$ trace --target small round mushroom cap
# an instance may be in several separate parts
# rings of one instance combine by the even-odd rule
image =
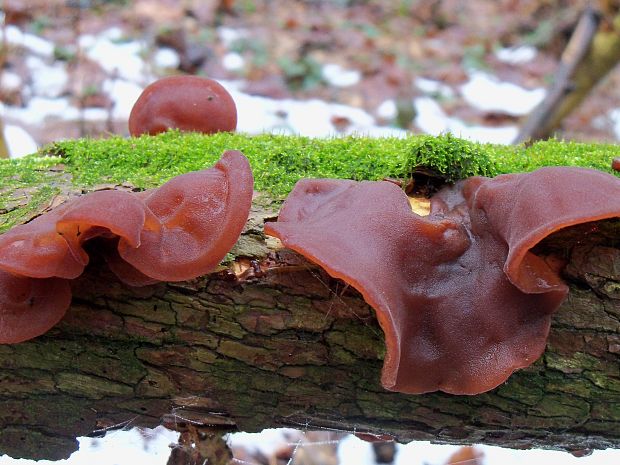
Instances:
[[[619,157],[612,159],[612,163],[611,165],[612,169],[616,171],[620,171],[620,157]]]
[[[237,124],[237,111],[234,101],[231,96],[222,85],[211,79],[195,76],[173,76],[160,79],[146,87],[134,105],[129,117],[129,133],[134,137],[144,134],[154,135],[170,129],[176,129],[189,132],[199,132],[209,134],[219,132],[234,131]]]

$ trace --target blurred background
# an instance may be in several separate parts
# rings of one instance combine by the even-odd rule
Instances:
[[[1,0],[0,97],[5,139],[12,157],[22,156],[55,139],[127,134],[127,114],[143,88],[159,76],[183,73],[205,75],[223,82],[237,102],[240,117],[238,130],[253,133],[271,131],[317,136],[358,133],[378,136],[449,132],[474,141],[513,143],[538,106],[560,85],[561,102],[579,83],[579,102],[570,102],[546,135],[582,141],[617,141],[620,136],[619,72],[613,68],[620,55],[620,44],[607,44],[603,64],[592,62],[585,52],[596,36],[614,31],[618,7],[613,0],[468,0],[133,0]],[[542,115],[543,122],[557,116],[557,107]],[[579,68],[587,68],[585,84]]]
[[[620,74],[615,65],[620,55],[620,39],[612,39],[620,22],[615,1],[553,0],[197,0],[1,0],[0,5],[0,117],[4,142],[0,144],[0,156],[20,157],[58,139],[128,135],[127,117],[142,89],[157,78],[174,74],[195,74],[217,79],[229,90],[238,105],[239,131],[251,133],[272,132],[320,137],[341,134],[402,137],[412,133],[439,134],[449,132],[466,139],[505,144],[551,136],[578,141],[617,142],[620,138]],[[278,430],[256,435],[237,434],[230,437],[236,463],[252,465],[373,465],[377,463],[500,465],[529,462],[553,464],[577,463],[577,459],[562,452],[532,451],[528,453],[485,447],[433,446],[427,443],[371,445],[346,432]],[[82,438],[80,450],[65,464],[181,464],[171,454],[178,434],[160,429],[117,431],[102,439]],[[620,453],[596,452],[578,463],[620,463]],[[1,456],[1,465],[29,463]]]

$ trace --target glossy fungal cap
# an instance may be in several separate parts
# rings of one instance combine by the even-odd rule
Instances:
[[[121,258],[146,275],[162,281],[179,281],[193,278],[211,271],[225,256],[236,242],[248,218],[253,192],[253,179],[249,163],[240,151],[227,151],[211,169],[178,176],[144,198],[144,203],[158,220],[158,227],[146,227],[142,232],[140,247],[134,248],[122,238],[119,242],[118,249]]]
[[[494,179],[472,178],[443,191],[431,200],[431,214],[424,218],[410,211],[406,195],[390,182],[360,182],[337,180],[301,180],[295,187],[283,205],[277,222],[265,224],[265,232],[281,239],[283,244],[324,267],[330,275],[342,279],[356,288],[376,311],[378,320],[385,334],[387,350],[381,380],[386,389],[408,393],[424,393],[438,390],[455,394],[476,394],[492,389],[506,380],[514,370],[530,365],[539,357],[545,347],[551,316],[568,293],[556,272],[527,250],[547,235],[564,226],[620,215],[620,179],[594,171],[572,168],[556,168]],[[585,190],[567,185],[577,180],[587,189],[600,182],[592,195],[584,195]],[[566,197],[559,204],[555,198],[561,195]],[[532,213],[539,207],[544,214]]]
[[[509,246],[509,251],[504,267],[504,271],[512,283],[521,290],[528,293],[542,293],[565,286],[557,273],[551,272],[542,259],[528,251],[551,233],[573,225],[620,216],[620,179],[606,173],[589,169],[573,167],[545,167],[528,174],[511,174],[499,176],[482,184],[469,201],[476,213],[474,229],[481,229],[486,222]]]
[[[18,343],[38,336],[46,332],[62,319],[70,303],[71,294],[68,280],[55,278],[39,279],[13,275],[4,271],[0,270],[0,344]]]
[[[134,137],[144,134],[154,135],[170,129],[176,129],[189,132],[200,132],[208,134],[227,131],[234,131],[237,124],[237,112],[235,104],[231,96],[222,85],[213,80],[196,76],[173,76],[160,79],[146,87],[134,105],[129,117],[129,133]]]
[[[83,271],[85,264],[81,256],[75,256],[70,252],[68,244],[64,238],[56,233],[56,224],[66,209],[65,204],[34,219],[28,223],[16,226],[0,236],[0,269],[13,274],[37,278],[57,277],[71,279],[78,277]]]
[[[42,334],[60,319],[70,304],[69,282],[61,278],[74,279],[82,273],[90,258],[84,248],[86,241],[97,238],[104,239],[94,244],[113,272],[126,283],[133,286],[142,286],[162,280],[177,281],[194,278],[209,272],[221,261],[237,240],[248,218],[253,191],[253,179],[249,163],[240,151],[227,151],[212,168],[178,176],[157,189],[140,193],[108,190],[91,193],[68,202],[26,224],[17,227],[0,236],[0,343],[18,342]],[[19,314],[24,316],[24,324],[20,323]]]

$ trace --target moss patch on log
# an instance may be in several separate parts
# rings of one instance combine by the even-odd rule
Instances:
[[[118,137],[101,140],[84,139],[58,142],[48,147],[45,152],[62,157],[75,183],[87,185],[103,182],[128,182],[140,187],[156,186],[178,174],[211,166],[225,150],[241,150],[250,160],[255,176],[257,190],[266,191],[274,195],[285,195],[301,177],[323,177],[357,179],[380,179],[384,177],[407,178],[414,168],[422,166],[443,174],[448,182],[474,175],[494,176],[500,173],[532,170],[542,166],[553,165],[587,166],[611,172],[611,158],[620,155],[620,146],[605,144],[585,144],[555,141],[540,142],[530,147],[472,143],[450,135],[438,136],[413,136],[406,138],[370,138],[355,136],[319,139],[298,136],[264,135],[251,136],[242,134],[221,133],[213,135],[188,134],[173,131],[153,137],[149,135],[130,139]]]
[[[29,219],[32,209],[41,210],[42,203],[49,202],[58,192],[57,186],[69,182],[86,190],[102,183],[128,183],[139,188],[157,187],[175,175],[212,166],[224,150],[241,150],[250,160],[255,177],[256,189],[267,192],[276,198],[283,198],[299,179],[306,177],[324,177],[363,180],[375,180],[387,177],[407,180],[417,167],[429,169],[449,182],[475,175],[494,176],[502,173],[528,171],[550,165],[584,166],[611,172],[611,159],[620,156],[620,146],[609,144],[587,144],[552,140],[537,143],[529,147],[472,143],[447,134],[439,137],[413,135],[406,138],[370,138],[359,136],[317,139],[305,137],[263,134],[254,136],[234,133],[207,135],[171,131],[152,137],[126,138],[115,136],[105,139],[82,139],[56,142],[42,149],[38,155],[52,155],[48,157],[32,156],[17,160],[0,160],[0,232]]]

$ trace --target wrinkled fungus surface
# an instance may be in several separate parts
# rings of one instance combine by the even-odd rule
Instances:
[[[111,270],[124,282],[135,287],[159,281],[179,281],[194,278],[210,271],[221,261],[237,240],[248,218],[253,190],[253,180],[248,160],[239,152],[227,150],[213,168],[177,176],[159,188],[139,193],[111,190],[94,192],[68,202],[28,223],[16,227],[0,236],[0,343],[17,343],[43,334],[61,319],[69,306],[71,297],[69,280],[78,277],[89,262],[89,256],[85,249],[87,243],[103,255]]]
[[[540,356],[544,349],[552,315],[567,295],[568,289],[559,276],[559,267],[532,253],[530,249],[545,237],[562,228],[580,223],[620,216],[620,180],[605,173],[581,168],[549,167],[531,173],[502,175],[495,178],[473,177],[442,190],[431,199],[431,212],[426,218],[413,213],[403,192],[391,182],[362,182],[320,179],[299,181],[284,204],[277,222],[266,224],[264,231],[281,239],[283,244],[324,267],[330,275],[344,280],[356,288],[376,311],[378,320],[385,334],[387,350],[382,375],[382,384],[387,389],[408,393],[423,393],[439,390],[456,394],[476,394],[492,389],[506,380],[514,370],[528,366]]]
[[[231,96],[222,85],[213,80],[196,76],[172,76],[158,80],[146,87],[134,105],[130,114],[128,124],[130,133],[133,137],[143,134],[155,135],[170,129],[176,129],[189,132],[200,132],[208,134],[219,132],[234,131],[237,124],[237,112],[235,103]]]

